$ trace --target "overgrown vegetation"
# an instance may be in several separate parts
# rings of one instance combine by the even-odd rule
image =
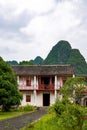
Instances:
[[[58,121],[57,119],[58,127],[62,130],[62,129],[65,130],[70,130],[68,129],[73,130],[83,130],[84,126],[83,128],[85,116],[87,112],[87,109],[79,105],[73,103],[73,104],[67,99],[62,99],[60,102],[59,100],[54,104],[53,109],[54,107],[54,113],[55,111]]]
[[[55,115],[51,114],[47,114],[46,116],[42,117],[43,118],[39,121],[33,124],[29,124],[24,128],[21,130],[59,130],[57,124],[57,118],[55,118]]]
[[[34,106],[30,105],[25,105],[27,106],[22,106],[18,108],[18,111],[21,112],[26,112],[33,111],[35,109]]]
[[[57,117],[54,113],[49,114],[45,115],[42,119],[39,119],[41,120],[33,124],[29,124],[24,128],[20,129],[23,130],[87,130],[87,120],[84,120],[83,124],[82,129],[79,129],[76,125],[76,121],[75,120],[73,116],[72,117],[70,113],[69,112],[70,116],[66,115],[65,114],[64,118],[64,120],[62,116],[61,118]],[[65,116],[67,117],[66,119]],[[75,121],[75,122],[71,122],[74,121]],[[68,127],[67,125],[68,122]]]

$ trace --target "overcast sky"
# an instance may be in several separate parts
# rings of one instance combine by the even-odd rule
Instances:
[[[34,59],[36,56],[40,56],[45,59],[47,55],[55,44],[59,41],[62,40],[66,40],[71,44],[72,48],[75,48],[80,50],[81,53],[85,58],[87,62],[87,0],[0,0],[0,56],[5,60],[15,60],[19,61],[26,60]]]

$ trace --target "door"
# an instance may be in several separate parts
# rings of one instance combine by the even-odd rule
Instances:
[[[49,106],[50,104],[50,94],[46,93],[47,94],[43,94],[43,106]]]

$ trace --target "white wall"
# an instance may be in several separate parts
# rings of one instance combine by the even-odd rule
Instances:
[[[43,93],[41,92],[37,95],[36,104],[37,106],[42,107],[43,105]]]
[[[50,93],[50,105],[54,104],[55,102],[55,95],[52,93]]]
[[[33,92],[29,91],[31,92],[23,92],[23,99],[21,103],[22,106],[27,105],[27,104],[34,105],[35,101],[34,103],[34,92],[32,91]],[[41,107],[43,107],[43,92],[38,93],[40,94],[36,94],[36,106]],[[55,95],[54,94],[50,92],[50,104],[51,106],[54,102],[55,104]],[[31,96],[31,102],[26,102],[26,94],[32,95]]]
[[[33,105],[34,105],[34,96],[33,92],[29,91],[31,92],[22,92],[23,94],[23,100],[21,102],[22,107],[23,106],[28,104]],[[26,102],[26,94],[32,95],[31,96],[31,102]]]

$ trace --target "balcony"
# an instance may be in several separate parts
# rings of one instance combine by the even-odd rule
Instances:
[[[53,84],[38,84],[40,85],[36,85],[34,88],[34,85],[29,86],[23,85],[19,85],[18,88],[20,91],[28,91],[26,90],[30,91],[35,89],[38,90],[55,90],[55,85]],[[56,90],[60,90],[61,87],[57,85],[56,88]]]
[[[18,88],[21,92],[22,91],[25,90],[23,91],[30,90],[34,90],[34,86],[31,86],[19,85]]]
[[[54,90],[54,84],[39,84],[39,86],[38,90]]]

